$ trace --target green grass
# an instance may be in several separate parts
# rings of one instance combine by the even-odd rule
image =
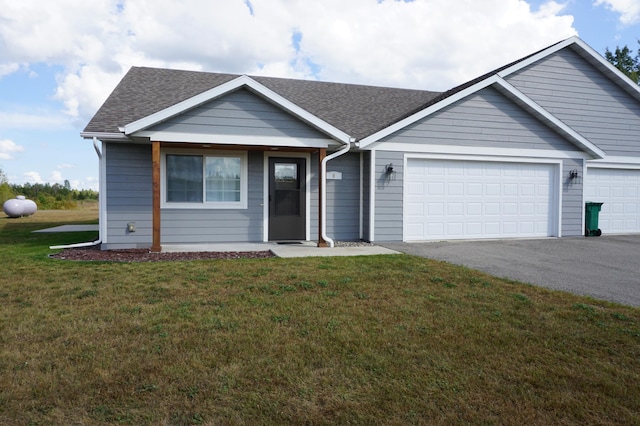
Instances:
[[[0,258],[2,262],[0,293],[0,424],[22,425],[115,424],[134,425],[307,424],[640,424],[640,313],[638,309],[533,287],[440,262],[403,255],[392,256],[131,263],[86,263],[48,259],[49,245],[95,239],[95,233],[63,234],[31,234],[30,230],[61,224],[65,216],[42,211],[28,219],[0,219]],[[85,223],[92,217],[78,213],[72,220]]]

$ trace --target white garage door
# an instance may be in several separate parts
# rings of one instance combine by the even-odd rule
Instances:
[[[409,241],[443,239],[501,238],[510,237],[540,237],[557,235],[556,220],[556,201],[555,166],[549,164],[466,161],[420,159],[407,159],[404,222],[405,239]]]
[[[585,192],[585,201],[604,202],[599,217],[599,227],[603,233],[640,233],[640,170],[591,168],[590,166],[587,173]]]

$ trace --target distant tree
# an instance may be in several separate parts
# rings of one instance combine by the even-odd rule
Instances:
[[[0,204],[4,204],[5,201],[14,198],[15,194],[12,189],[8,182],[8,178],[4,170],[0,168]]]
[[[634,56],[633,53],[627,46],[621,48],[617,46],[613,54],[607,47],[605,51],[605,58],[612,64],[631,79],[637,84],[640,84],[639,80],[640,76],[640,48]],[[640,40],[637,41],[640,45]]]

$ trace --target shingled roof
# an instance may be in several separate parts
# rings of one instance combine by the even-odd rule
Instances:
[[[444,92],[405,89],[303,80],[253,76],[251,78],[298,106],[347,134],[360,140],[451,96],[562,42],[559,42],[496,69]],[[140,67],[132,67],[84,129],[84,133],[120,133],[119,128],[239,77],[240,75]]]
[[[286,99],[353,137],[360,139],[418,111],[441,93],[436,92],[347,84],[265,77],[250,77]],[[119,133],[119,128],[239,77],[239,75],[140,67],[132,67],[124,77],[84,129],[84,133]]]

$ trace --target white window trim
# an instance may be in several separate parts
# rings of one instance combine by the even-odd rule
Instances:
[[[211,150],[198,150],[176,149],[162,149],[161,154],[161,176],[160,180],[161,188],[161,208],[166,209],[204,209],[208,210],[227,209],[247,209],[248,187],[248,155],[247,151]],[[241,175],[240,198],[240,202],[206,202],[205,185],[203,180],[203,202],[198,203],[170,202],[166,201],[166,180],[167,176],[166,163],[166,156],[169,155],[188,155],[220,157],[239,157],[241,161]]]

